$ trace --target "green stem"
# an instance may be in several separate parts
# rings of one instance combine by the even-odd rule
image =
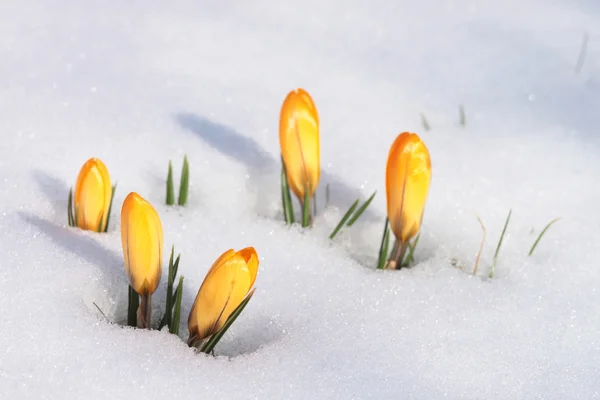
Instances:
[[[137,310],[139,306],[139,296],[137,292],[128,284],[128,318],[127,322],[128,326],[135,327],[137,326]]]
[[[137,313],[138,324],[138,328],[143,329],[151,329],[151,294],[146,295],[140,295],[140,304]]]

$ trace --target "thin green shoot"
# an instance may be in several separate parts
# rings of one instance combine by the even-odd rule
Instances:
[[[75,220],[73,214],[73,192],[72,187],[69,191],[68,200],[68,225],[71,227],[75,226]]]
[[[461,104],[459,107],[459,124],[464,127],[465,125],[466,127],[466,115],[465,110],[463,105]]]
[[[182,275],[179,280],[178,286],[176,290],[176,295],[173,316],[169,331],[173,334],[178,335],[179,331],[180,318],[181,312],[181,304],[182,300],[183,284],[184,278]]]
[[[558,217],[550,221],[541,232],[531,248],[528,254],[528,256],[532,256],[533,253],[538,244],[542,238],[543,236],[550,227],[550,226],[561,219],[562,218]]]
[[[309,227],[311,218],[310,207],[310,200],[308,188],[308,184],[305,184],[304,197],[302,204],[303,209],[302,212],[302,227]]]
[[[159,325],[159,330],[165,326],[170,326],[172,313],[173,289],[174,273],[173,275],[174,257],[174,244],[171,250],[169,261],[168,270],[166,300],[165,309],[165,313]]]
[[[180,188],[178,200],[178,206],[185,206],[187,202],[188,197],[189,183],[189,165],[187,155],[184,155],[183,167],[182,168],[180,183]]]
[[[480,224],[483,231],[483,236],[478,253],[476,259],[473,271],[473,275],[477,275],[478,266],[485,242],[487,234],[487,231],[485,226],[479,216],[476,213],[476,217]]]
[[[329,205],[330,201],[330,187],[329,182],[326,186],[325,201],[325,207],[326,209]]]
[[[174,205],[174,189],[173,174],[172,163],[173,162],[169,161],[168,172],[166,187],[166,205]]]
[[[357,207],[359,203],[360,199],[357,199],[351,206],[344,215],[329,237],[329,239],[333,239],[336,235],[341,229]]]
[[[108,230],[110,219],[112,208],[114,200],[115,191],[116,191],[117,184],[115,183],[112,187],[111,197],[109,206],[105,230],[104,232],[107,232]]]
[[[110,321],[108,318],[98,305],[97,305],[94,301],[93,304],[98,310],[102,315],[104,318]]]
[[[370,205],[376,194],[376,190],[368,199],[356,212],[349,221],[348,220],[347,226],[352,226],[364,212],[368,207]]]
[[[414,253],[420,238],[420,232],[416,237],[412,244],[411,245],[410,241],[408,245],[409,251],[406,256],[404,262],[402,263],[402,267],[407,267],[414,259]]]
[[[493,278],[495,271],[498,257],[501,246],[511,217],[512,211],[513,210],[509,210],[509,213],[505,222],[505,224],[501,235],[494,255],[493,263],[492,268],[489,275],[489,278]]]
[[[387,259],[389,252],[389,239],[390,235],[389,230],[389,220],[386,218],[379,251],[379,255],[377,265],[377,269],[384,269]]]
[[[580,50],[575,68],[576,73],[580,73],[583,67],[585,60],[587,52],[587,48],[588,44],[589,36],[588,32],[585,32],[583,38]]]
[[[207,354],[211,352],[219,341],[229,328],[235,321],[244,309],[252,297],[256,289],[252,289],[252,290],[240,304],[232,313],[228,318],[222,328],[211,337],[202,347],[200,351]]]
[[[428,121],[423,113],[421,113],[420,116],[421,116],[421,120],[423,127],[425,131],[429,131],[431,129],[429,124]]]
[[[287,178],[286,170],[284,162],[281,156],[282,167],[281,176],[281,189],[282,203],[284,215],[285,220],[287,224],[292,224],[295,222],[293,205],[291,197],[290,190]]]

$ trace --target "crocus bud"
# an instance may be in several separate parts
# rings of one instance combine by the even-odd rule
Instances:
[[[162,225],[158,214],[151,204],[133,191],[124,200],[121,213],[121,237],[126,271],[132,288],[139,294],[143,296],[151,295],[157,288],[161,278],[163,249],[163,234]]]
[[[75,225],[81,229],[99,232],[105,231],[108,218],[112,194],[112,187],[108,170],[105,165],[100,159],[94,158],[90,158],[81,168],[76,181],[74,201],[75,213]]]
[[[386,174],[387,210],[390,226],[392,231],[399,242],[405,243],[418,233],[420,227],[431,179],[431,164],[428,150],[417,134],[405,132],[397,136],[389,151]]]
[[[231,314],[247,296],[253,285],[257,275],[259,263],[256,251],[252,246],[236,252],[232,249],[226,251],[216,260],[208,272],[197,294],[188,319],[188,325],[190,336],[188,343],[197,343],[209,338],[221,329]]]
[[[305,188],[308,188],[308,194],[311,199],[317,188],[320,177],[319,119],[316,107],[310,95],[304,89],[298,89],[289,93],[284,101],[281,109],[279,133],[281,152],[286,171],[288,183],[291,189],[298,198],[303,202],[305,194]]]

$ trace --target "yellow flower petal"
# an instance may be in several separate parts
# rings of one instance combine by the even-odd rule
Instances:
[[[143,295],[152,294],[157,288],[161,278],[163,245],[163,234],[162,225],[158,214],[151,204],[133,191],[125,199],[121,213],[121,235],[126,271],[131,285],[138,294]]]
[[[200,340],[211,336],[220,330],[233,311],[240,305],[252,287],[255,280],[258,268],[258,259],[254,248],[248,248],[235,252],[230,249],[223,253],[215,262],[207,274],[204,281],[199,290],[188,319],[188,325],[190,336]]]
[[[303,202],[306,186],[308,187],[309,197],[313,196],[317,188],[320,177],[320,164],[319,121],[317,109],[310,95],[304,89],[298,89],[289,93],[283,103],[280,115],[279,135],[282,158],[285,165],[289,186],[296,196]]]
[[[112,193],[112,189],[108,170],[103,162],[96,158],[91,158],[81,168],[76,181],[74,201],[75,213],[75,219],[79,228],[92,231],[105,230]]]
[[[428,150],[417,134],[405,132],[397,136],[391,147],[388,158],[386,173],[387,210],[391,228],[398,241],[406,242],[416,235],[420,227],[431,179],[431,164]]]

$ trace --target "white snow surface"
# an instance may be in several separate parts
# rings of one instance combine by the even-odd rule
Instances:
[[[177,398],[232,399],[600,399],[600,184],[600,5],[594,0],[440,0],[222,1],[54,1],[4,0],[0,6],[0,227],[0,311],[0,398],[73,399]],[[165,332],[126,328],[127,286],[120,241],[120,209],[124,197],[134,190],[157,207],[165,231],[165,263],[172,243],[182,255],[180,273],[185,277],[180,338]],[[385,215],[385,165],[391,141],[402,131],[418,132],[431,152],[433,177],[414,267],[397,271],[376,271],[374,266]],[[278,123],[280,106],[288,91],[301,86],[311,92],[321,119],[322,175],[315,228],[307,231],[283,224],[280,204]],[[187,315],[208,268],[224,250],[255,246],[261,262],[253,300],[209,357],[186,347]],[[66,201],[79,169],[89,157],[101,157],[118,186],[108,235],[67,227]],[[163,204],[168,160],[173,160],[177,184],[184,153],[192,164],[189,206],[168,208]],[[365,216],[331,242],[326,238],[344,212],[359,195],[364,200],[376,189],[378,194]],[[508,209],[513,212],[493,280],[487,277]],[[153,300],[155,322],[163,313],[167,269]],[[478,214],[489,231],[477,276],[471,275],[482,235]],[[526,253],[545,224],[555,217],[563,218],[550,228],[531,258]],[[575,70],[585,34],[588,38],[583,67]],[[466,127],[458,124],[461,103],[466,111]],[[325,207],[325,185],[330,184],[331,202]],[[432,127],[427,132],[420,123],[422,113]]]

